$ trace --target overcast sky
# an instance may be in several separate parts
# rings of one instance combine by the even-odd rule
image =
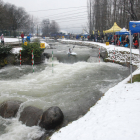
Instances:
[[[9,2],[7,3],[13,4],[18,7],[23,7],[28,14],[33,15],[33,16],[38,18],[40,23],[43,20],[41,19],[46,19],[55,20],[59,25],[61,30],[63,30],[75,33],[78,32],[78,33],[82,32],[82,30],[83,26],[87,26],[87,0],[3,0],[5,4],[6,3]],[[43,10],[45,11],[40,11]]]

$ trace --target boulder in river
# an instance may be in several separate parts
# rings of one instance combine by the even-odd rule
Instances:
[[[23,122],[22,123],[26,124],[27,126],[31,126],[38,125],[38,123],[40,120],[42,116],[43,112],[43,110],[37,108],[32,106],[27,106],[29,107],[25,107],[23,111],[21,112],[19,120]]]
[[[55,106],[53,107],[51,107],[43,113],[43,115],[41,121],[39,125],[47,130],[54,129],[58,127],[63,122],[64,116],[60,108]]]
[[[8,118],[15,117],[17,113],[21,103],[23,102],[17,101],[6,101],[4,102],[0,105],[0,116],[2,116],[4,118]]]

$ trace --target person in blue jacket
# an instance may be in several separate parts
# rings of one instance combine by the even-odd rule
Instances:
[[[26,40],[30,42],[30,38],[29,33],[26,39]]]

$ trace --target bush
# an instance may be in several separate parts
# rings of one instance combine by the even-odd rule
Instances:
[[[4,58],[5,57],[9,54],[11,53],[12,47],[10,46],[6,46],[0,45],[0,58]]]
[[[34,57],[41,57],[42,53],[42,52],[45,50],[40,48],[40,43],[39,42],[29,43],[29,41],[26,47],[23,43],[22,46],[22,48],[21,53],[23,57],[26,57],[31,58],[32,54],[31,56],[32,52],[32,49],[34,53]]]

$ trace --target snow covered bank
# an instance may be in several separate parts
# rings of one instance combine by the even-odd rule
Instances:
[[[108,45],[107,47],[105,43],[94,42],[90,41],[84,41],[72,40],[58,39],[59,42],[63,43],[67,43],[79,45],[92,46],[98,47],[102,47],[108,50],[109,51],[110,51],[114,50],[115,47],[115,50],[129,52],[130,52],[130,48],[122,47],[114,45]],[[137,54],[139,54],[139,50],[137,49],[132,49],[132,53]]]
[[[76,45],[83,45],[92,47],[96,47],[101,49],[102,52],[103,49],[107,49],[106,50],[108,54],[108,58],[106,59],[110,60],[118,62],[118,61],[121,62],[130,62],[130,48],[122,47],[114,45],[108,45],[107,47],[105,43],[94,42],[88,41],[69,40],[62,39],[58,39],[58,41],[62,43],[67,43],[68,45],[68,43]],[[132,49],[132,63],[133,65],[137,65],[140,62],[139,49]]]
[[[97,102],[95,106],[93,106],[87,114],[83,117],[78,120],[73,122],[67,126],[61,129],[57,132],[52,135],[51,140],[139,140],[140,138],[140,132],[139,134],[140,128],[140,109],[139,111],[140,103],[140,82],[136,82],[131,84],[126,83],[130,80],[130,76],[124,80],[108,90],[102,98]],[[133,74],[133,75],[140,74],[140,63],[137,63],[138,68]],[[130,51],[126,48],[120,47],[116,47],[122,51]],[[110,45],[105,48],[109,49],[114,49],[114,45]],[[101,43],[97,43],[97,45],[105,45]],[[136,50],[132,53],[137,53],[138,50]]]
[[[19,42],[19,39],[21,42],[21,39],[15,38],[4,38],[5,43],[14,42]]]
[[[5,38],[4,41],[5,39],[5,43],[12,43],[19,42],[19,39],[17,38]],[[20,47],[16,47],[18,48],[13,48],[12,51],[12,53],[17,54],[15,53],[19,53],[20,49],[21,50],[23,49]],[[41,41],[39,42],[44,43],[45,43],[45,46],[46,48],[50,48],[49,44],[46,43],[47,42]],[[32,40],[38,38],[36,37],[32,37]],[[21,39],[20,40],[21,42]]]

